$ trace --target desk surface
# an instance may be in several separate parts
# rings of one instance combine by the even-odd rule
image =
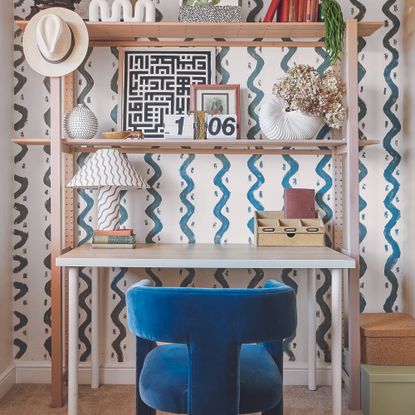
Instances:
[[[355,267],[355,261],[349,257],[329,248],[323,247],[261,247],[245,244],[230,244],[226,245],[200,244],[191,245],[187,244],[138,244],[136,248],[131,250],[121,249],[93,249],[89,244],[72,250],[57,258],[57,265],[65,267],[89,267],[162,268],[219,268],[238,269],[253,268],[274,269],[295,268],[299,269],[326,268],[350,269]]]

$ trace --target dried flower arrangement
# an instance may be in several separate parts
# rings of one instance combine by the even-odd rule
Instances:
[[[307,65],[296,65],[291,68],[283,79],[274,85],[273,94],[287,102],[286,111],[294,111],[298,110],[311,116],[322,117],[325,123],[329,126],[339,130],[342,126],[346,117],[346,109],[343,104],[343,99],[346,93],[345,86],[340,77],[332,70],[328,70],[321,78],[315,68]]]

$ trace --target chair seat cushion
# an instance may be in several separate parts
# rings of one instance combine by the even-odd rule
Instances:
[[[189,355],[187,346],[174,344],[160,346],[151,351],[146,357],[139,381],[141,399],[150,407],[165,412],[187,414],[188,377],[189,365]],[[262,346],[254,345],[245,345],[241,346],[240,361],[240,413],[245,414],[266,411],[276,406],[282,398],[282,379],[278,368],[270,355]]]

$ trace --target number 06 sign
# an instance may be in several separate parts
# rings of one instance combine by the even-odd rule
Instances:
[[[206,115],[207,139],[237,139],[237,132],[238,128],[237,121],[237,116],[233,114],[228,115]]]

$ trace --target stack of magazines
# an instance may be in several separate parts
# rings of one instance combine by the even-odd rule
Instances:
[[[94,231],[94,235],[92,245],[93,248],[102,249],[131,249],[135,248],[136,244],[136,238],[133,229],[124,229],[120,230],[98,230]]]

